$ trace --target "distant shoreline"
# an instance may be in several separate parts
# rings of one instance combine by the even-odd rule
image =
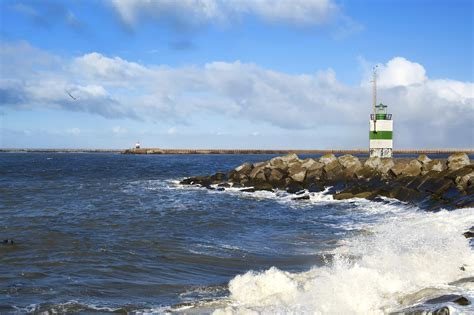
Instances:
[[[338,154],[368,154],[368,149],[359,149],[345,150],[341,149],[311,150],[296,149],[292,150],[286,149],[204,149],[168,149],[152,148],[130,149],[61,149],[25,148],[14,148],[12,149],[0,148],[0,153],[100,153],[145,154],[289,154],[293,153],[298,154],[325,154],[329,153]],[[474,154],[474,149],[399,149],[392,152],[396,154],[450,154],[460,152],[464,152],[468,154]]]

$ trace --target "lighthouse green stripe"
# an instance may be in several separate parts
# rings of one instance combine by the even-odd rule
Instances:
[[[379,131],[375,132],[371,131],[369,133],[370,140],[371,139],[391,140],[393,137],[393,132],[391,131]]]

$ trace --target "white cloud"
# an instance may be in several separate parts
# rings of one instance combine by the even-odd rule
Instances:
[[[309,25],[322,24],[328,22],[335,14],[339,12],[339,7],[331,0],[262,0],[258,1],[250,0],[182,0],[178,1],[170,0],[147,1],[135,0],[111,0],[111,4],[125,23],[131,25],[135,24],[140,17],[146,17],[167,20],[173,19],[174,23],[188,25],[195,25],[212,22],[225,23],[238,17],[245,14],[252,15],[272,23],[285,23],[297,25]]]
[[[378,78],[377,82],[378,86],[383,87],[407,86],[415,84],[422,84],[427,81],[426,72],[423,66],[415,62],[412,62],[402,57],[395,57],[389,61],[386,65],[379,65],[378,74]]]
[[[202,66],[173,67],[154,65],[150,66],[128,61],[117,57],[108,57],[95,52],[69,60],[62,60],[63,67],[35,71],[37,64],[30,65],[30,75],[26,75],[28,67],[19,72],[14,71],[15,58],[1,58],[0,63],[9,63],[13,66],[3,73],[0,82],[0,102],[2,106],[32,108],[46,107],[93,113],[109,118],[129,118],[180,124],[184,122],[193,123],[194,117],[209,114],[220,117],[224,120],[245,121],[251,124],[266,124],[291,130],[312,128],[330,138],[343,139],[349,144],[361,146],[365,144],[365,137],[361,139],[360,134],[365,134],[371,102],[370,83],[352,86],[344,84],[338,80],[335,72],[331,69],[310,74],[289,74],[264,68],[259,65],[239,62],[211,62]],[[397,56],[380,67],[379,77],[380,85],[378,92],[379,100],[389,105],[389,110],[394,114],[396,134],[395,143],[399,146],[443,146],[460,145],[472,147],[474,111],[473,83],[450,80],[430,79],[421,65]],[[69,91],[80,99],[73,101],[65,91]],[[175,127],[169,129],[168,134],[176,133]]]
[[[168,129],[166,133],[169,135],[175,135],[177,133],[177,129],[176,127],[172,127]]]
[[[120,126],[115,126],[112,128],[112,132],[116,135],[122,135],[127,133],[128,131],[128,129],[124,127]]]

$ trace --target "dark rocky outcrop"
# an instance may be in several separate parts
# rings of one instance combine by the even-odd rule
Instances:
[[[295,194],[302,191],[317,192],[333,186],[328,192],[337,200],[355,198],[376,199],[381,196],[394,198],[417,205],[428,210],[436,210],[442,208],[450,209],[474,206],[474,166],[465,153],[456,153],[449,156],[447,160],[433,160],[423,154],[414,160],[369,158],[363,162],[353,155],[345,155],[338,157],[332,154],[327,154],[318,159],[306,159],[302,160],[295,154],[291,154],[273,158],[268,161],[251,164],[246,162],[232,170],[227,174],[217,173],[211,176],[200,176],[185,179],[180,183],[190,185],[198,185],[209,188],[217,184],[221,187],[243,187],[243,191],[250,192],[256,190],[283,190]],[[308,199],[306,196],[297,199]]]

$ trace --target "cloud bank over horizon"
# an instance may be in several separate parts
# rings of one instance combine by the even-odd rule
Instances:
[[[342,132],[354,147],[363,147],[366,141],[366,132],[371,101],[370,68],[360,73],[361,81],[359,85],[349,85],[340,81],[332,69],[320,70],[313,73],[291,74],[266,68],[254,63],[212,61],[206,64],[175,67],[157,64],[145,64],[95,52],[88,53],[69,58],[60,57],[34,47],[26,42],[2,42],[0,46],[0,60],[2,71],[0,82],[0,105],[9,110],[30,110],[53,109],[89,113],[110,119],[129,119],[137,121],[160,121],[179,126],[194,123],[188,118],[198,115],[211,115],[245,122],[251,124],[262,124],[285,130],[305,130],[319,128],[338,131],[338,138]],[[449,146],[472,147],[472,122],[474,118],[474,83],[448,79],[431,79],[423,65],[398,56],[379,64],[378,79],[379,87],[378,92],[379,100],[389,105],[389,111],[394,114],[397,147],[444,147]],[[72,99],[68,93],[78,99]],[[331,138],[330,132],[325,136]]]

